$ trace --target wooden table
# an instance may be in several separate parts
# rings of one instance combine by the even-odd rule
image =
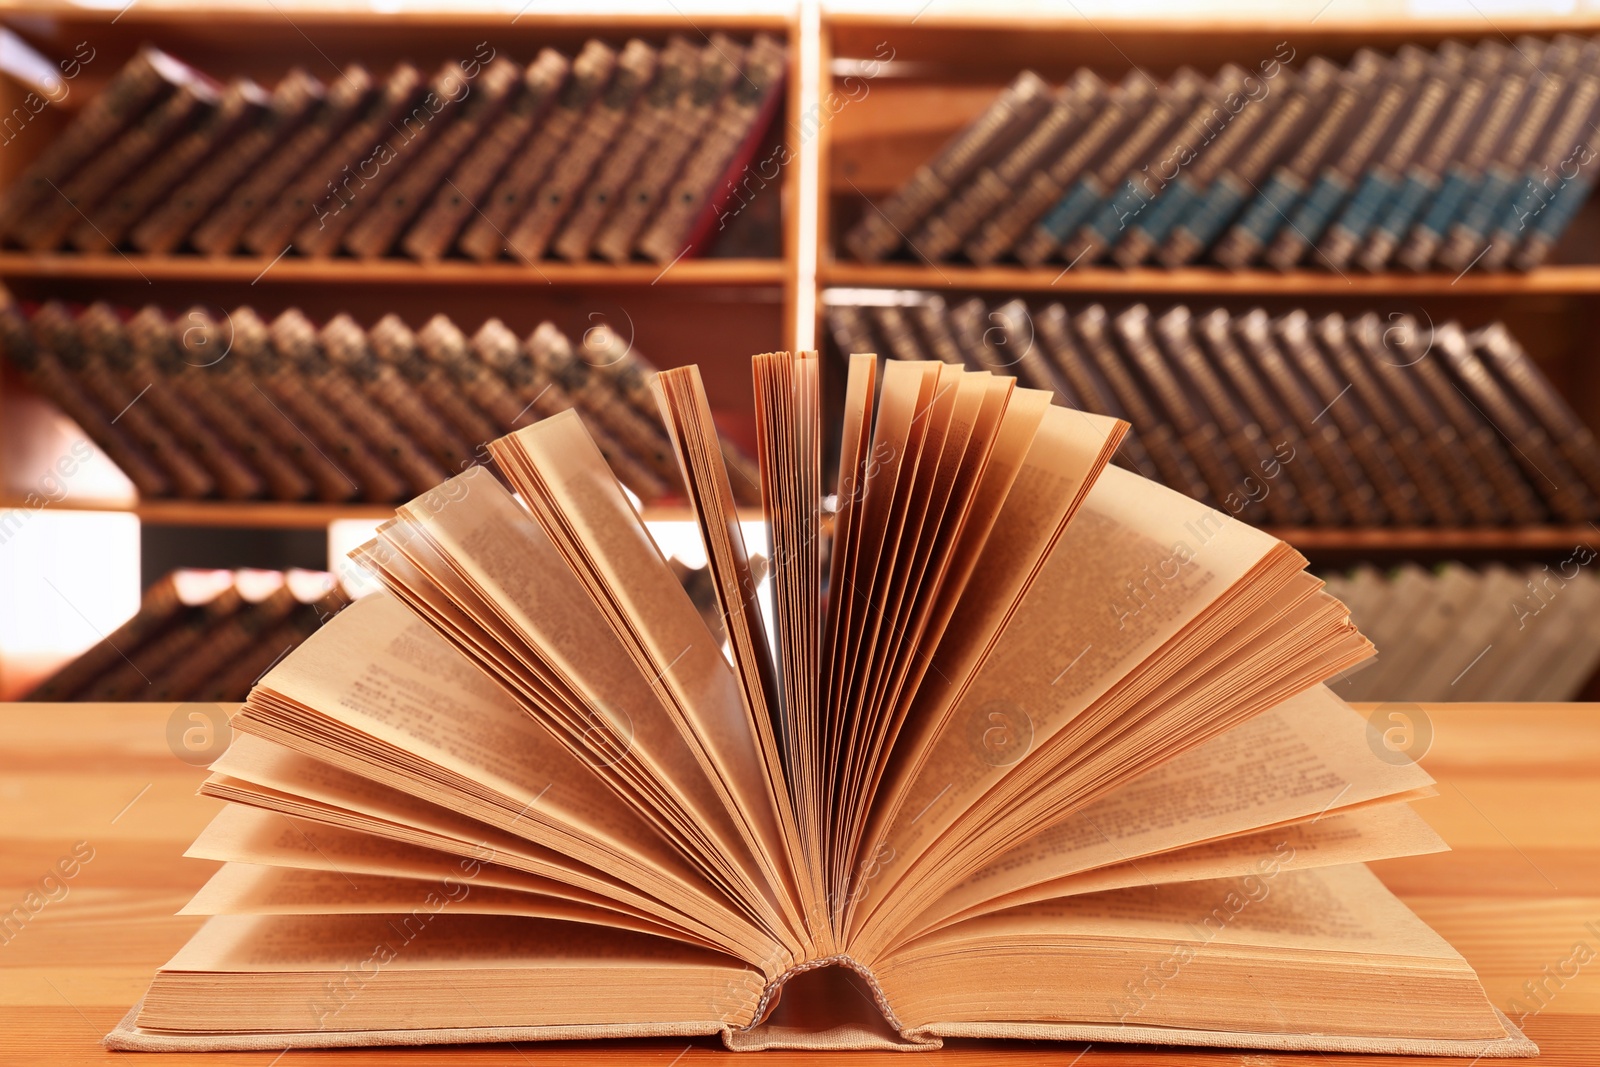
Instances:
[[[194,794],[205,771],[176,757],[167,739],[173,705],[14,705],[0,706],[0,912],[7,912],[81,841],[94,852],[57,899],[0,946],[0,1064],[117,1063],[122,1067],[197,1062],[197,1057],[106,1052],[98,1041],[144,992],[152,972],[186,940],[200,920],[173,916],[216,866],[180,855],[220,805]],[[1437,705],[1428,707],[1435,738],[1423,765],[1440,780],[1440,796],[1417,806],[1456,851],[1374,865],[1386,882],[1474,964],[1494,1003],[1515,1018],[1533,1006],[1522,989],[1586,942],[1597,955],[1525,1021],[1525,1030],[1543,1048],[1543,1064],[1600,1065],[1600,705]],[[227,1053],[213,1059],[237,1064],[456,1063],[556,1064],[629,1062],[669,1067],[728,1056],[715,1041],[492,1046],[395,1052]],[[941,1052],[920,1054],[915,1063],[1250,1064],[1316,1063],[1419,1064],[1418,1059],[1183,1052],[1131,1047],[958,1042]],[[902,1054],[840,1054],[831,1058],[840,1063],[871,1060],[911,1067]],[[757,1062],[763,1067],[814,1062],[817,1057],[765,1052]]]

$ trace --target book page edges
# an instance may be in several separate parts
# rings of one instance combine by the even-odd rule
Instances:
[[[721,1024],[682,1023],[513,1027],[469,1027],[417,1030],[178,1035],[141,1031],[134,1023],[143,1003],[135,1005],[103,1042],[113,1050],[167,1052],[253,1050],[276,1051],[292,1048],[370,1047],[526,1041],[708,1036],[720,1033],[727,1048],[740,1051],[773,1049],[917,1051],[942,1047],[944,1037],[1131,1043],[1221,1048],[1513,1058],[1537,1056],[1540,1050],[1501,1011],[1494,1009],[1508,1036],[1500,1039],[1464,1041],[1278,1034],[1248,1034],[1153,1027],[1028,1023],[935,1024],[897,1033],[852,1026],[810,1031],[759,1026],[743,1032]]]

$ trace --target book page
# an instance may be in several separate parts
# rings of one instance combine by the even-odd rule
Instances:
[[[895,858],[873,890],[881,901],[919,856],[986,793],[1026,760],[1025,752],[1039,748],[1224,596],[1280,543],[1197,502],[1116,467],[1107,467],[1084,501],[946,727],[932,745],[927,760],[908,787],[899,815],[874,843]],[[1024,730],[1028,741],[1020,753],[995,744]]]

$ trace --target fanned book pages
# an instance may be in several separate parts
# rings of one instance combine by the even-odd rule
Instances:
[[[229,802],[188,853],[223,865],[184,911],[209,917],[107,1041],[113,1048],[173,1050],[718,1035],[732,1048],[928,1048],[959,1036],[1507,1056],[1537,1051],[1491,1004],[1470,966],[1362,864],[1446,847],[1406,802],[1431,793],[1429,776],[1369,741],[1366,723],[1322,684],[1371,655],[1371,646],[1290,546],[1108,462],[1127,425],[1060,406],[1011,379],[935,362],[850,360],[835,495],[825,503],[818,359],[780,353],[755,357],[758,455],[767,544],[747,546],[697,369],[662,372],[654,389],[699,522],[726,637],[712,635],[575,413],[553,415],[491,444],[499,475],[474,467],[403,506],[355,556],[385,587],[334,617],[258,682],[202,792]],[[757,549],[770,563],[765,590],[750,563]]]

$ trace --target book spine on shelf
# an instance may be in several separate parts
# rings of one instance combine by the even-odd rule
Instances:
[[[1442,48],[1398,122],[1398,128],[1377,159],[1363,173],[1318,248],[1320,258],[1339,271],[1347,268],[1390,203],[1398,196],[1403,175],[1427,135],[1432,132],[1451,97],[1458,91],[1466,57],[1464,48]]]
[[[531,260],[544,258],[560,224],[571,211],[589,177],[634,114],[635,106],[655,76],[659,60],[657,49],[636,39],[628,41],[619,55],[611,81],[563,151],[528,200],[526,207],[507,230],[507,240],[521,256]]]
[[[1080,228],[1101,213],[1112,209],[1112,200],[1129,171],[1136,170],[1142,160],[1188,108],[1202,86],[1200,77],[1186,68],[1156,91],[1148,106],[1114,146],[1053,205],[1015,249],[1018,260],[1033,267],[1054,256],[1080,232]],[[1063,254],[1070,264],[1074,250],[1069,246]]]
[[[1416,48],[1403,48],[1390,65],[1386,77],[1367,102],[1353,135],[1324,165],[1262,257],[1265,263],[1282,272],[1293,268],[1313,249],[1321,261],[1321,240],[1338,211],[1355,190],[1357,181],[1369,162],[1397,135],[1404,111],[1416,112],[1427,55]]]
[[[12,235],[18,222],[48,201],[59,199],[59,191],[85,162],[105,152],[123,132],[174,87],[169,73],[182,67],[176,60],[144,45],[85,106],[60,135],[52,139],[15,182],[0,195],[0,234]]]
[[[151,383],[147,381],[130,388],[98,346],[110,340],[100,331],[82,329],[61,304],[53,302],[41,306],[32,317],[35,335],[58,356],[100,408],[106,419],[123,428],[139,450],[162,469],[173,495],[188,498],[206,497],[216,489],[212,476],[182,447],[173,434],[157,419],[149,406],[138,403],[140,390]]]
[[[420,93],[422,76],[414,66],[401,62],[378,89],[361,102],[358,115],[310,159],[271,206],[251,223],[242,235],[245,248],[258,255],[274,256],[292,245],[308,228],[338,226],[341,214],[348,220],[355,207],[365,175],[360,172],[363,162],[374,158],[373,147],[392,131],[391,124],[409,109]]]
[[[965,357],[950,328],[946,303],[941,296],[933,294],[908,309],[908,317],[915,327],[927,351],[937,360],[955,365],[966,365]]]
[[[1324,160],[1336,155],[1364,112],[1363,105],[1374,85],[1387,69],[1388,63],[1374,53],[1362,51],[1338,79],[1330,95],[1320,105],[1311,124],[1285,161],[1274,167],[1257,186],[1256,195],[1212,248],[1212,258],[1227,268],[1242,269],[1254,263],[1263,250],[1267,249],[1307,192],[1311,179]]]
[[[1167,269],[1188,264],[1205,253],[1241,211],[1251,193],[1267,180],[1265,175],[1298,135],[1305,135],[1317,120],[1317,110],[1340,76],[1337,66],[1313,56],[1296,80],[1290,81],[1278,106],[1264,114],[1257,108],[1254,121],[1241,114],[1216,146],[1220,158],[1207,157],[1196,164],[1194,203],[1171,225],[1155,257]],[[1242,144],[1230,152],[1222,151],[1223,141],[1236,134]],[[1294,74],[1284,70],[1278,77],[1293,80]]]
[[[1224,446],[1231,452],[1244,478],[1229,490],[1234,496],[1261,503],[1270,522],[1285,526],[1303,526],[1312,519],[1292,478],[1282,477],[1284,460],[1275,450],[1276,442],[1268,441],[1260,425],[1219,376],[1199,347],[1193,315],[1183,306],[1171,309],[1156,320],[1153,333],[1174,375],[1183,378],[1204,416],[1215,426]]]
[[[1124,129],[1135,122],[1147,106],[1153,90],[1146,78],[1130,76],[1123,84],[1112,88],[1100,97],[1090,119],[1082,130],[1072,135],[1048,166],[1033,171],[991,218],[982,223],[962,248],[971,261],[984,266],[1005,256],[1066,193]]]
[[[845,248],[858,259],[870,262],[884,259],[900,247],[905,233],[914,232],[923,220],[947,195],[987,160],[1006,150],[1027,130],[1033,127],[1050,103],[1050,88],[1035,74],[1026,70],[971,124],[954,137],[932,160],[918,168],[907,183],[885,202],[868,211],[844,239]]]
[[[1436,262],[1445,269],[1461,272],[1481,264],[1483,259],[1495,253],[1490,241],[1495,226],[1509,210],[1514,211],[1518,198],[1518,186],[1548,125],[1557,120],[1563,101],[1571,97],[1574,88],[1567,62],[1547,70],[1512,132],[1484,173],[1476,189],[1452,225],[1436,255]]]
[[[500,435],[503,429],[458,386],[444,368],[424,357],[416,336],[397,316],[391,313],[374,325],[366,335],[375,357],[396,370],[431,409],[438,414],[468,448],[467,454],[451,466],[458,472],[483,461],[487,442]]]
[[[699,52],[681,36],[673,36],[663,48],[655,78],[636,105],[629,120],[601,160],[592,179],[579,192],[578,202],[551,243],[551,251],[568,262],[588,259],[592,244],[607,216],[614,211],[626,187],[640,169],[647,166],[673,128],[681,99],[690,91],[699,65]]]
[[[114,413],[107,415],[95,398],[84,388],[77,375],[68,369],[51,349],[36,339],[32,328],[15,303],[7,296],[0,304],[0,345],[6,358],[31,388],[56,405],[127,475],[142,498],[158,498],[171,493],[171,482],[157,463],[147,456],[131,435],[113,421]]]
[[[217,363],[228,360],[232,339],[227,329],[198,307],[171,321],[153,307],[142,311],[129,324],[129,328],[150,331],[147,345],[161,373],[180,401],[196,411],[254,473],[259,475],[271,500],[296,501],[312,496],[315,488],[310,478],[256,421],[261,414],[253,405],[238,405],[218,383]]]
[[[448,251],[489,190],[502,175],[510,161],[544,120],[569,74],[571,64],[563,54],[546,47],[523,72],[509,102],[452,170],[418,219],[410,225],[400,243],[406,253],[425,262],[439,259]]]
[[[742,199],[748,165],[782,100],[788,58],[784,41],[765,34],[757,34],[747,54],[743,77],[735,82],[719,104],[718,114],[670,187],[660,209],[641,232],[635,244],[636,252],[658,263],[671,263],[703,246],[724,223],[723,211],[734,199]]]
[[[347,168],[312,205],[311,218],[303,220],[292,240],[301,254],[320,257],[334,255],[356,227],[376,214],[379,228],[392,205],[386,192],[413,168],[445,131],[455,124],[464,102],[473,98],[472,86],[458,62],[445,61],[420,92],[409,95],[381,126],[370,128],[366,140],[348,160]],[[362,241],[363,254],[381,238],[381,232]]]
[[[1279,318],[1274,325],[1275,340],[1320,409],[1314,422],[1331,424],[1348,447],[1366,484],[1372,487],[1390,523],[1405,527],[1421,526],[1433,520],[1416,486],[1410,482],[1382,429],[1365,409],[1359,394],[1333,370],[1312,338],[1312,325],[1304,311],[1297,310]]]
[[[1452,528],[1462,526],[1467,520],[1447,485],[1440,483],[1436,470],[1429,467],[1422,428],[1405,419],[1373,377],[1352,346],[1346,321],[1340,315],[1328,314],[1312,324],[1312,336],[1333,371],[1350,386],[1352,399],[1358,402],[1368,423],[1380,431],[1387,451],[1401,470],[1406,483],[1413,488],[1425,512],[1425,519],[1441,527]]]
[[[279,82],[249,126],[225,150],[215,153],[180,183],[165,201],[138,221],[128,233],[132,246],[150,255],[168,254],[182,245],[205,216],[270,154],[298,130],[322,98],[322,85],[298,68],[291,69]]]
[[[527,415],[527,407],[500,377],[474,357],[469,340],[456,325],[443,315],[436,315],[416,333],[417,346],[429,364],[440,369],[454,385],[497,425],[496,435],[507,433]]]
[[[40,683],[25,698],[30,701],[45,702],[84,699],[84,694],[94,683],[122,662],[124,657],[156,638],[176,622],[186,609],[172,575],[167,575],[158,580],[142,594],[138,608],[132,617],[87,650]]]
[[[1562,396],[1538,370],[1521,345],[1501,324],[1496,323],[1476,331],[1470,339],[1481,355],[1482,362],[1501,384],[1532,414],[1593,494],[1600,497],[1600,444],[1593,433],[1578,417]]]
[[[202,411],[188,404],[173,387],[164,362],[173,358],[165,316],[153,305],[124,323],[112,308],[99,302],[79,315],[79,329],[91,346],[97,349],[131,391],[143,390],[138,402],[149,407],[158,422],[175,438],[187,456],[199,462],[211,476],[220,497],[241,500],[260,496],[265,487],[261,478],[207,421]]]
[[[979,225],[1012,199],[1018,186],[1047,159],[1059,153],[1068,138],[1082,132],[1108,88],[1092,72],[1081,71],[1056,93],[1050,108],[1028,134],[1003,157],[983,168],[934,212],[910,241],[923,255],[934,261],[950,258]]]
[[[434,91],[449,94],[439,99],[441,112],[448,108],[450,113],[431,120],[430,127],[443,123],[442,129],[393,164],[403,168],[373,208],[357,217],[344,236],[343,247],[357,257],[372,258],[387,254],[403,231],[441,187],[449,170],[478,142],[485,129],[498,114],[521,77],[519,66],[498,56],[483,66],[472,67],[476,76],[467,80],[467,61],[459,62],[453,78],[443,79]]]
[[[683,165],[717,117],[723,99],[741,77],[747,48],[721,33],[713,33],[707,45],[700,52],[692,83],[674,108],[669,127],[655,150],[620,195],[594,237],[591,250],[609,262],[624,262],[632,257],[637,236],[656,214]]]
[[[1308,443],[1297,419],[1274,394],[1258,371],[1260,366],[1247,356],[1236,337],[1231,316],[1221,308],[1199,317],[1195,335],[1215,369],[1222,375],[1261,427],[1275,457],[1279,458],[1316,524],[1329,527],[1346,525],[1349,521],[1344,505],[1318,454]]]
[[[1364,245],[1354,259],[1355,266],[1373,273],[1385,269],[1416,219],[1439,193],[1448,166],[1456,159],[1476,120],[1480,121],[1489,107],[1494,83],[1510,50],[1491,41],[1479,45],[1465,75],[1450,95],[1443,117],[1420,149],[1418,156],[1399,178],[1397,188],[1373,220]]]
[[[1130,427],[1119,444],[1114,459],[1118,464],[1155,480],[1161,480],[1161,474],[1128,415],[1112,391],[1101,378],[1075,336],[1071,321],[1061,304],[1051,304],[1035,317],[1035,326],[1046,353],[1083,409],[1130,422]]]
[[[1418,216],[1394,258],[1399,265],[1414,272],[1426,271],[1432,264],[1436,253],[1455,219],[1469,201],[1528,96],[1534,90],[1532,61],[1519,53],[1506,58],[1506,65],[1493,87],[1490,101],[1475,124],[1475,132],[1465,151],[1445,169],[1435,193]]]
[[[532,261],[507,236],[542,180],[572,144],[599,105],[601,96],[616,70],[617,52],[602,42],[591,39],[572,62],[568,79],[564,82],[542,122],[501,175],[456,243],[459,250],[476,261],[487,262],[508,254],[520,262]]]
[[[884,305],[871,308],[869,313],[878,335],[884,338],[891,358],[908,361],[921,361],[939,358],[925,350],[914,326],[903,308],[891,305]],[[962,365],[958,359],[951,361],[956,365]]]
[[[141,697],[154,701],[191,701],[194,694],[220,664],[228,664],[245,654],[258,643],[265,632],[269,632],[290,615],[299,603],[286,583],[259,602],[243,601],[237,609],[226,615],[206,631],[186,654],[174,660],[167,669],[151,679],[152,683]]]
[[[12,228],[12,236],[31,252],[41,253],[55,250],[70,230],[94,211],[102,200],[130,178],[145,161],[187,128],[214,101],[214,91],[197,77],[183,83],[108,146],[94,154],[60,189],[60,196],[44,202],[18,219]]]

